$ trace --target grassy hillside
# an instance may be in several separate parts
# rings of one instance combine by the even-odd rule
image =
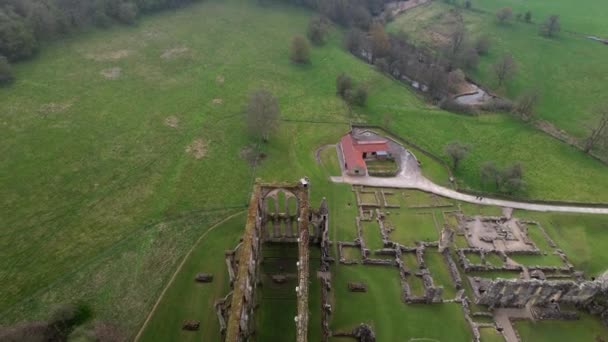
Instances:
[[[559,15],[562,23],[562,29],[592,35],[596,35],[605,37],[608,36],[608,24],[605,19],[608,15],[608,5],[605,1],[599,0],[586,0],[574,2],[567,0],[555,0],[551,1],[537,0],[528,1],[524,0],[476,0],[472,2],[474,7],[495,13],[499,9],[503,7],[511,7],[515,13],[524,13],[529,10],[533,15],[533,21],[536,23],[542,23],[549,15]]]
[[[478,69],[469,75],[489,88],[494,89],[510,98],[515,99],[524,92],[535,88],[540,92],[541,98],[536,110],[539,117],[548,121],[578,137],[585,137],[598,118],[597,108],[606,104],[604,89],[607,80],[608,66],[604,61],[608,59],[608,47],[590,40],[564,33],[553,39],[545,38],[539,35],[537,26],[518,22],[499,24],[494,16],[463,10],[461,12],[470,42],[482,35],[486,35],[491,39],[490,55],[482,57]],[[455,16],[449,13],[453,7],[437,1],[430,5],[417,8],[399,17],[389,25],[389,30],[395,32],[405,32],[414,40],[423,44],[433,45],[438,42],[437,37],[443,37],[447,40],[456,26]],[[512,54],[517,64],[516,76],[504,87],[498,88],[492,65],[506,53]],[[604,8],[608,11],[608,5],[598,6],[600,11]]]
[[[319,145],[333,143],[349,128],[346,124],[313,124],[305,121],[334,121],[365,120],[379,123],[384,113],[394,114],[394,130],[442,156],[444,144],[457,139],[473,144],[473,152],[458,175],[471,187],[477,187],[477,170],[482,160],[491,159],[504,163],[520,159],[525,165],[529,187],[527,197],[608,201],[606,167],[507,117],[464,118],[430,108],[405,88],[379,74],[342,50],[338,30],[326,47],[313,49],[310,66],[294,66],[288,59],[291,36],[304,32],[311,13],[296,7],[259,7],[247,0],[209,1],[185,9],[145,18],[136,26],[94,31],[49,45],[36,60],[15,66],[18,80],[11,88],[0,90],[0,252],[0,323],[43,317],[52,304],[79,299],[91,304],[96,317],[120,322],[131,333],[143,320],[156,297],[185,253],[210,226],[246,206],[253,177],[269,180],[310,176],[316,184],[312,194],[315,202],[327,195],[331,208],[338,208],[335,220],[350,220],[353,209],[344,204],[352,193],[347,185],[324,189],[327,175],[315,165],[313,150]],[[282,122],[280,131],[262,149],[268,156],[255,171],[243,156],[255,143],[245,134],[243,109],[250,91],[265,87],[277,95],[285,119],[306,122]],[[369,107],[350,113],[335,93],[335,76],[344,70],[370,87]]]

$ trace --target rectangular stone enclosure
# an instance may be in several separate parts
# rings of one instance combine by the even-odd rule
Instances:
[[[294,319],[297,342],[306,342],[308,330],[309,268],[309,247],[310,243],[321,244],[322,250],[328,248],[328,210],[324,199],[319,209],[311,209],[309,203],[309,182],[304,178],[297,182],[291,183],[262,183],[257,181],[254,186],[249,205],[245,230],[242,240],[235,250],[226,252],[231,284],[231,291],[219,305],[218,316],[223,331],[224,341],[233,342],[248,341],[255,332],[256,290],[261,281],[260,263],[262,262],[262,249],[265,243],[289,243],[298,245],[297,278],[297,285],[294,292],[297,298],[297,315]],[[327,253],[322,253],[322,264],[326,261]]]

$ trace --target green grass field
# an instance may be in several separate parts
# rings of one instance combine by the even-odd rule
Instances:
[[[394,113],[394,130],[440,156],[446,143],[459,138],[474,145],[474,150],[457,175],[468,187],[478,187],[477,170],[482,160],[493,159],[500,163],[521,160],[525,166],[529,197],[578,200],[608,200],[604,166],[506,116],[495,115],[478,118],[465,118],[431,108],[401,85],[382,76],[341,49],[339,30],[325,47],[312,49],[312,65],[301,67],[289,63],[289,41],[293,35],[304,33],[310,13],[300,8],[284,6],[259,7],[245,0],[209,1],[183,9],[145,17],[136,26],[94,30],[49,44],[35,60],[16,65],[17,82],[10,88],[0,90],[0,218],[0,324],[44,317],[53,304],[82,300],[90,304],[96,318],[119,321],[128,337],[134,335],[185,254],[209,227],[246,207],[253,179],[293,180],[306,175],[312,179],[312,204],[316,205],[326,196],[331,211],[331,240],[354,241],[357,210],[351,186],[330,184],[327,177],[338,170],[332,154],[324,155],[318,166],[313,153],[318,146],[335,143],[349,125],[282,121],[279,131],[259,150],[268,156],[254,170],[243,155],[256,144],[245,133],[243,109],[250,91],[266,87],[278,97],[284,119],[346,122],[353,119],[379,123],[384,112]],[[338,303],[343,302],[347,278],[366,279],[373,291],[339,307],[334,326],[345,330],[362,321],[387,322],[378,334],[380,341],[404,336],[470,340],[469,331],[456,304],[412,308],[401,303],[396,268],[355,268],[337,268],[336,284]],[[144,337],[164,336],[197,339],[217,333],[205,303],[224,291],[222,251],[233,246],[242,233],[242,218],[234,218],[208,235],[191,257],[162,300]],[[335,96],[335,76],[344,70],[370,87],[369,105],[350,114],[342,101]],[[201,291],[191,283],[191,271],[212,268],[217,277],[212,286]],[[176,330],[177,323],[190,315],[203,317],[203,331],[188,335]],[[440,317],[450,323],[440,329],[422,323]],[[120,68],[119,79],[107,79],[108,69]],[[435,240],[438,232],[429,229],[421,233]],[[588,244],[594,252],[602,243],[593,241]],[[437,177],[445,179],[443,172],[430,168]],[[598,269],[603,262],[594,260],[591,269]],[[396,304],[394,314],[383,309]],[[400,324],[409,319],[414,329]],[[371,311],[355,310],[365,304]],[[544,151],[543,159],[533,152]],[[577,187],[565,189],[566,182]]]
[[[469,75],[486,86],[514,99],[527,90],[536,89],[541,93],[541,98],[536,110],[538,117],[548,121],[578,137],[584,137],[599,117],[595,110],[606,103],[603,91],[606,80],[604,76],[608,71],[608,66],[604,61],[608,59],[608,50],[605,45],[581,37],[562,33],[557,39],[547,39],[539,35],[537,26],[514,21],[508,24],[498,24],[495,16],[469,11],[461,11],[470,42],[482,35],[489,35],[492,44],[489,55],[481,58],[479,68]],[[454,7],[435,1],[432,5],[417,8],[399,17],[387,27],[394,32],[406,32],[413,40],[426,45],[433,45],[431,31],[440,32],[447,38],[456,25],[447,12]],[[517,74],[505,89],[497,89],[493,68],[493,64],[505,53],[511,53],[517,64]],[[589,6],[565,1],[552,1],[548,3],[513,0],[493,1],[479,0],[472,3],[490,4],[497,7],[505,3],[512,3],[515,8],[525,7],[529,3],[537,8],[544,7],[548,10],[559,5],[564,12],[567,8],[591,10]],[[591,0],[585,2],[596,2],[594,10],[608,13],[608,4]],[[608,25],[602,19],[603,30],[608,34]],[[568,12],[572,18],[578,16],[576,12]],[[594,18],[601,18],[597,11]],[[562,19],[568,18],[565,12]],[[567,29],[565,21],[562,28]]]
[[[514,324],[523,342],[542,342],[557,341],[561,342],[574,341],[599,341],[608,338],[608,333],[598,320],[588,315],[582,315],[581,320],[571,321],[541,321],[537,322],[525,321],[519,321]]]
[[[598,0],[585,0],[578,2],[574,2],[566,0],[556,0],[552,1],[534,0],[530,1],[520,0],[477,0],[473,2],[474,7],[494,13],[499,9],[503,7],[511,7],[514,13],[524,13],[527,11],[532,11],[534,23],[542,23],[549,15],[559,15],[562,25],[563,30],[571,31],[604,37],[608,36],[608,23],[604,20],[608,15],[608,7],[604,1]]]
[[[606,265],[608,262],[608,252],[606,248],[608,245],[608,235],[606,234],[608,227],[608,220],[605,216],[582,215],[563,214],[555,213],[541,213],[517,212],[518,216],[529,218],[540,222],[547,233],[564,252],[575,267],[584,271],[589,276],[597,276],[603,274],[607,269]]]

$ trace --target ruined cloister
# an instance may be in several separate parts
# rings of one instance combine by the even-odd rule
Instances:
[[[332,263],[336,262],[345,267],[393,267],[401,285],[401,299],[394,305],[440,305],[451,302],[460,305],[474,341],[481,341],[480,329],[492,329],[509,341],[520,339],[511,323],[518,319],[578,319],[577,309],[600,315],[605,322],[608,318],[608,281],[602,278],[589,280],[571,264],[568,258],[547,234],[540,223],[515,217],[512,210],[502,209],[502,215],[468,215],[459,205],[434,195],[394,189],[352,186],[357,214],[353,219],[354,240],[332,242],[329,238],[329,208],[324,198],[317,209],[310,206],[310,183],[304,178],[294,183],[256,183],[251,196],[244,233],[239,245],[225,253],[231,291],[222,299],[217,301],[215,307],[225,341],[256,341],[256,313],[263,304],[255,295],[262,288],[271,291],[295,283],[295,288],[283,292],[297,300],[297,313],[292,320],[297,342],[308,341],[309,322],[309,287],[312,280],[320,283],[320,307],[315,309],[321,318],[321,341],[326,342],[333,336],[347,337],[359,341],[375,341],[375,326],[354,321],[351,330],[332,330],[331,319],[336,303],[332,289]],[[280,245],[297,246],[297,259],[280,264],[278,274],[264,275],[261,267],[266,261],[262,250]],[[560,261],[554,265],[522,263],[520,256],[550,257]],[[347,284],[350,293],[368,291],[367,283],[354,281]],[[540,248],[529,235],[530,228],[540,233],[549,250]],[[442,269],[449,275],[448,283],[438,273],[438,265],[429,265],[429,257],[439,256]],[[409,215],[425,226],[403,226],[403,215]],[[312,245],[320,250],[320,259],[310,259]],[[492,276],[498,272],[513,275],[506,280]],[[319,262],[317,275],[311,275],[311,263]],[[506,322],[496,317],[507,314]]]

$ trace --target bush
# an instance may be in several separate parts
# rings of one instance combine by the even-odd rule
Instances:
[[[478,38],[475,43],[475,49],[479,55],[485,55],[489,52],[490,44],[491,46],[490,38],[485,35]]]
[[[471,106],[457,102],[456,100],[452,98],[447,97],[439,103],[439,107],[444,110],[454,113],[470,115],[476,114],[475,109]]]
[[[384,58],[380,58],[376,60],[374,64],[378,71],[382,72],[383,73],[389,73],[389,69],[390,67],[386,59]]]
[[[482,110],[493,112],[509,112],[513,111],[514,105],[514,104],[511,100],[507,99],[499,98],[493,98],[493,99],[487,102],[480,106]]]
[[[10,84],[14,79],[14,78],[11,66],[5,56],[0,56],[0,86],[2,86]]]
[[[344,43],[346,49],[353,54],[359,56],[364,46],[366,41],[366,37],[364,33],[357,29],[350,29],[345,36]]]
[[[31,28],[27,25],[24,20],[11,10],[7,10],[0,8],[0,55],[5,56],[10,62],[27,58],[33,55],[37,48],[37,44]]]
[[[295,36],[292,41],[291,54],[290,58],[293,62],[301,64],[310,63],[310,48],[308,43],[306,39],[302,36]]]
[[[134,24],[137,17],[138,12],[138,8],[135,4],[128,2],[120,4],[118,8],[117,19],[121,22],[125,24],[132,25]]]
[[[345,99],[349,105],[353,105],[361,107],[365,107],[368,95],[368,92],[366,88],[362,86],[360,86],[355,89],[350,89],[345,92]]]
[[[326,39],[328,32],[328,26],[329,24],[325,18],[319,17],[313,17],[310,21],[308,26],[307,35],[309,39],[313,44],[317,45],[321,45],[325,44]]]
[[[346,96],[346,92],[352,89],[353,87],[353,83],[351,78],[347,74],[343,73],[337,77],[336,82],[336,94],[343,98],[347,97]]]

